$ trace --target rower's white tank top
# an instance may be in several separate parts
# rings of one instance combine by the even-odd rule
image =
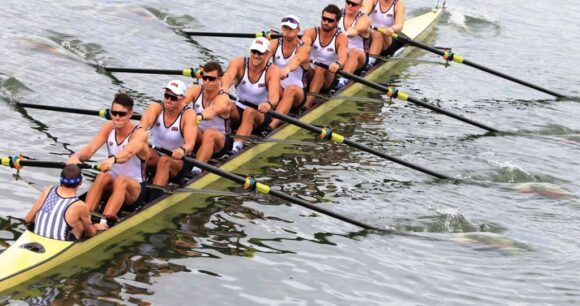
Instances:
[[[394,0],[391,6],[384,12],[381,10],[380,3],[381,1],[379,0],[369,15],[372,21],[372,27],[392,27],[395,23],[395,7],[398,1],[399,0]]]
[[[180,112],[175,120],[169,126],[165,124],[164,115],[164,109],[160,114],[151,128],[151,139],[153,145],[159,147],[167,149],[172,151],[183,145],[184,141],[183,132],[181,128],[181,123],[183,112],[191,107],[185,106]]]
[[[339,34],[340,30],[336,32],[331,41],[326,45],[322,47],[320,40],[320,26],[315,28],[316,35],[315,39],[312,45],[311,54],[311,59],[317,62],[323,63],[327,65],[334,63],[338,60],[337,45],[336,39]]]
[[[213,118],[209,120],[203,120],[199,123],[198,127],[203,131],[208,130],[206,129],[213,128],[225,134],[229,133],[229,118],[224,118],[218,115]],[[194,103],[194,109],[197,114],[201,114],[204,110],[203,101],[204,94],[203,91],[203,87],[202,85],[200,94],[197,98]],[[214,100],[211,100],[210,106],[214,104]],[[225,94],[225,92],[221,91],[220,94]]]
[[[131,159],[124,163],[119,163],[113,164],[112,170],[109,172],[116,178],[122,175],[127,176],[135,180],[140,183],[144,181],[144,175],[145,171],[146,161],[142,160],[136,155],[131,158]],[[114,129],[109,133],[107,141],[107,148],[108,156],[112,156],[117,154],[123,150],[125,146],[129,143],[131,137],[136,130],[141,127],[137,126],[131,131],[128,136],[119,143],[117,143],[116,138],[116,130]]]
[[[285,58],[283,52],[283,44],[284,42],[283,37],[279,37],[278,43],[273,59],[273,63],[282,69],[290,62],[295,55],[299,47],[300,47],[304,44],[301,40],[298,45],[292,52],[288,58]],[[281,81],[281,87],[286,88],[291,85],[295,85],[301,88],[305,87],[305,72],[303,67],[299,66],[295,71],[290,72],[287,78]]]
[[[368,50],[370,45],[369,42],[369,38],[363,38],[360,34],[352,37],[348,37],[348,50],[353,49],[361,49],[366,53]],[[346,32],[346,27],[344,23],[345,21],[344,14],[339,23],[338,27],[340,32]],[[359,11],[352,23],[349,29],[355,26],[359,19],[364,13],[361,11]]]
[[[237,97],[236,105],[242,109],[245,109],[247,106],[238,101],[245,101],[257,105],[268,100],[268,91],[266,83],[266,73],[271,64],[272,63],[267,63],[259,78],[255,83],[252,83],[249,78],[249,58],[245,56],[244,61],[244,74],[242,79],[236,87]]]

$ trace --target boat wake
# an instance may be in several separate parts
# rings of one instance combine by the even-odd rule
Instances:
[[[448,14],[446,14],[447,22],[458,29],[460,32],[464,32],[479,37],[495,37],[499,35],[501,29],[499,25],[499,21],[497,17],[494,17],[484,8],[476,10],[454,5],[447,10]]]
[[[173,28],[179,29],[190,28],[198,27],[203,26],[195,17],[188,15],[175,16],[158,9],[147,6],[140,8],[147,12],[156,19]]]
[[[48,38],[36,36],[23,36],[21,39],[22,42],[29,45],[31,49],[49,53],[67,58],[78,62],[99,65],[105,65],[106,63],[117,62],[115,59],[108,55],[106,51],[98,44],[85,42],[80,39],[73,36],[53,31],[49,31],[50,35]]]

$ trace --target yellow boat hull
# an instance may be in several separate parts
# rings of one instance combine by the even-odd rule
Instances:
[[[64,276],[80,271],[80,267],[87,269],[96,266],[114,255],[108,250],[121,243],[127,245],[129,241],[136,242],[144,237],[145,233],[152,233],[167,228],[167,222],[163,220],[155,223],[155,219],[170,218],[173,210],[178,210],[178,204],[188,200],[196,201],[193,206],[202,207],[206,205],[201,196],[184,193],[177,193],[163,198],[148,206],[137,214],[127,219],[108,230],[90,239],[80,242],[65,242],[44,238],[27,231],[22,234],[17,241],[0,255],[0,293],[4,293],[10,290],[15,291],[17,288],[36,280],[56,274]],[[426,14],[407,20],[403,32],[415,40],[424,40],[433,29],[432,25],[440,16],[443,10],[439,9]],[[322,120],[340,112],[347,112],[355,107],[353,103],[343,99],[331,99],[304,115],[300,120],[310,123]],[[244,151],[240,155],[221,166],[223,170],[234,171],[253,159],[253,163],[263,161],[266,152],[272,154],[272,148],[277,144],[273,142],[264,142],[251,147]],[[189,188],[202,189],[219,182],[222,178],[212,174],[208,174],[201,177],[190,184]],[[396,65],[396,61],[385,63],[364,77],[369,80],[377,80],[385,75]],[[285,126],[274,133],[271,137],[277,139],[286,139],[302,131],[296,126]],[[352,84],[343,91],[341,95],[352,97],[363,91],[369,91],[363,84]],[[44,249],[43,253],[34,252],[21,246],[36,244]],[[406,48],[396,55],[402,58],[413,52],[412,48]],[[146,221],[148,226],[138,227]],[[99,261],[90,261],[96,257]],[[193,205],[188,204],[188,209]]]

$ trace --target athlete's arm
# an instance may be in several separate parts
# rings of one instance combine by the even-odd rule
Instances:
[[[95,236],[99,230],[105,230],[109,227],[105,224],[92,224],[89,209],[83,201],[78,201],[73,204],[75,209],[78,214],[78,218],[83,226],[84,231],[89,238]]]
[[[107,140],[109,134],[113,128],[112,122],[108,120],[102,127],[89,144],[84,147],[79,151],[71,155],[68,160],[66,164],[77,164],[83,161],[89,160],[95,153]]]
[[[151,128],[162,111],[162,106],[160,104],[164,102],[159,103],[154,101],[152,101],[149,105],[146,110],[143,114],[139,125],[145,130],[147,130]]]
[[[229,90],[232,85],[237,85],[242,77],[244,68],[244,57],[238,57],[231,60],[225,73],[222,78],[222,84],[221,88],[227,93],[229,93]]]
[[[316,32],[315,32],[314,28],[309,28],[305,30],[303,34],[302,40],[304,44],[311,47],[314,41]]]
[[[42,193],[40,197],[36,200],[34,204],[28,213],[25,218],[25,222],[28,224],[29,223],[34,223],[36,216],[36,215],[42,204],[45,200],[52,186],[48,186]]]
[[[370,17],[366,14],[361,16],[360,16],[355,26],[356,29],[359,35],[365,38],[368,38],[370,34],[371,30],[371,21]]]
[[[137,128],[133,133],[127,145],[121,151],[114,155],[106,159],[99,164],[101,171],[111,171],[113,163],[124,163],[130,160],[131,158],[147,148],[148,144],[148,135],[144,128]]]
[[[204,109],[202,113],[204,120],[210,120],[217,116],[227,117],[229,113],[231,106],[231,101],[228,95],[224,94],[219,94],[214,100],[213,104],[209,107]]]
[[[182,117],[181,126],[183,133],[184,139],[184,143],[181,148],[175,149],[172,155],[173,158],[178,159],[182,159],[184,155],[192,152],[196,141],[197,133],[198,126],[195,124],[196,114],[192,109],[188,109],[183,112]]]
[[[266,56],[267,56],[267,61],[271,61],[275,54],[279,41],[279,39],[274,39],[270,41],[270,46],[269,51]]]
[[[395,23],[392,27],[393,31],[396,33],[398,33],[402,31],[404,25],[406,12],[406,6],[404,2],[404,0],[399,0],[396,5],[395,8]]]
[[[201,92],[201,85],[191,85],[187,90],[181,103],[181,107],[184,107],[190,103],[197,99]]]
[[[340,33],[337,37],[337,41],[336,41],[338,57],[337,62],[339,63],[336,63],[329,65],[329,70],[334,73],[335,72],[339,69],[338,64],[340,65],[340,68],[342,68],[346,62],[347,58],[347,51],[348,41],[346,36],[344,33]]]
[[[258,107],[259,111],[264,113],[271,109],[275,108],[279,102],[280,96],[280,68],[275,65],[270,65],[266,73],[266,84],[268,91],[268,100],[261,103]]]
[[[292,71],[294,71],[299,68],[298,67],[307,65],[309,63],[310,57],[311,46],[309,45],[303,44],[303,45],[299,47],[294,56],[288,63],[284,69],[288,69],[288,73]]]
[[[381,0],[364,0],[363,3],[361,11],[362,11],[367,14],[367,15],[371,13],[373,9],[377,2]]]

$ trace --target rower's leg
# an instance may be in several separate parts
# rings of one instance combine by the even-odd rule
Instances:
[[[326,79],[327,71],[321,67],[317,66],[314,69],[311,80],[309,88],[309,93],[319,93],[325,84],[329,82]],[[311,95],[308,96],[304,105],[305,109],[310,109],[314,105],[315,97]]]
[[[377,31],[373,31],[371,34],[371,42],[369,50],[368,69],[370,69],[375,64],[376,60],[375,56],[378,56],[384,48],[384,44],[387,37],[386,35]]]
[[[134,203],[138,198],[141,191],[141,184],[134,180],[126,176],[119,176],[113,183],[113,191],[108,201],[103,214],[106,216],[116,216],[123,205],[130,205]]]
[[[170,159],[173,159],[169,156],[164,155],[159,157],[156,165],[156,169],[155,176],[153,180],[153,184],[155,185],[162,186],[166,186],[169,180],[170,174]]]
[[[350,51],[349,49],[347,60],[342,70],[345,72],[352,73],[361,68],[364,64],[366,60],[366,56],[363,50],[359,49],[351,49]]]
[[[100,172],[97,176],[94,181],[87,193],[85,201],[90,211],[95,211],[98,205],[101,200],[103,192],[110,190],[113,184],[113,176],[109,173]]]
[[[282,98],[276,108],[276,112],[284,114],[288,114],[288,113],[292,107],[296,107],[300,105],[304,98],[304,90],[296,85],[291,85],[284,89],[283,92]],[[275,129],[280,123],[280,119],[273,119],[269,126],[271,129]]]
[[[381,52],[386,50],[391,46],[393,42],[393,38],[389,36],[383,35],[383,41],[382,48]]]
[[[243,136],[250,136],[255,125],[259,125],[263,123],[264,119],[264,114],[263,114],[257,110],[250,107],[247,107],[244,111],[242,117],[241,124],[236,133],[236,135]],[[245,140],[239,140],[239,139],[234,142],[232,150],[234,154],[239,152],[243,148],[245,144]]]
[[[197,153],[196,158],[198,161],[205,162],[209,161],[212,155],[216,152],[221,150],[225,144],[225,135],[216,129],[210,128],[205,131],[203,137],[202,144],[200,148]]]
[[[347,60],[342,71],[352,74],[356,71],[362,68],[366,61],[366,55],[363,50],[359,49],[349,49]],[[337,84],[336,89],[340,89],[344,87],[349,80],[343,77],[340,77]]]

